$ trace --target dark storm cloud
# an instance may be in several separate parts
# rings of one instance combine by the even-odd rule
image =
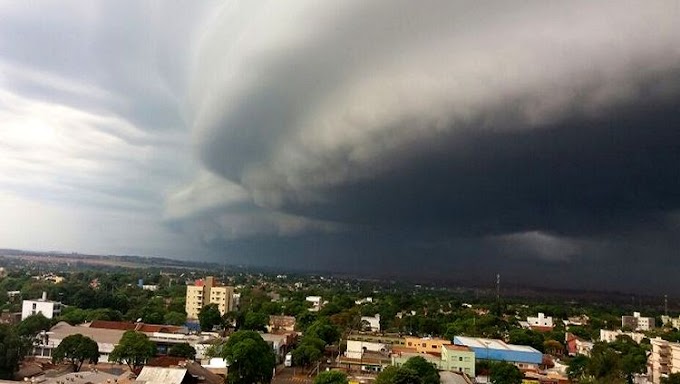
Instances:
[[[385,258],[393,261],[392,270],[403,268],[414,257],[422,257],[423,264],[483,268],[484,263],[518,271],[529,266],[538,272],[561,266],[570,277],[577,271],[574,260],[589,261],[597,273],[614,260],[637,260],[644,246],[661,261],[672,248],[648,242],[650,232],[669,240],[678,230],[669,224],[680,207],[680,132],[680,49],[676,43],[680,28],[673,20],[679,11],[672,3],[571,2],[567,4],[486,2],[373,3],[350,2],[334,5],[299,2],[290,7],[276,4],[226,6],[202,40],[191,96],[194,136],[199,155],[217,185],[235,185],[258,218],[282,215],[297,222],[294,238],[261,237],[257,233],[281,235],[282,222],[247,234],[267,241],[258,246],[233,234],[233,220],[223,220],[219,227],[228,234],[207,239],[213,246],[226,239],[252,262],[275,262],[268,241],[286,243],[297,257],[322,265],[382,264]],[[191,218],[204,224],[232,216],[228,201]],[[324,225],[334,229],[319,237],[317,251],[304,233]]]
[[[49,3],[0,3],[0,207],[10,223],[26,221],[24,212],[45,212],[36,238],[48,247],[115,252],[125,243],[125,253],[184,254],[210,255],[232,261],[357,271],[366,266],[379,274],[461,277],[482,280],[500,270],[510,278],[541,282],[542,275],[559,274],[554,283],[566,285],[575,277],[588,286],[644,284],[635,271],[675,273],[672,265],[680,236],[680,133],[680,80],[679,9],[674,2],[571,1],[562,3],[392,0],[324,2],[302,0],[282,2],[233,2],[197,5],[127,2]],[[32,243],[13,223],[0,229],[0,242]],[[598,278],[614,264],[618,277]],[[667,290],[662,282],[653,282],[649,290]]]
[[[664,3],[653,9],[639,8],[640,15],[615,3],[549,6],[535,2],[508,9],[502,3],[480,5],[444,2],[424,9],[423,5],[318,7],[294,8],[281,17],[272,9],[248,9],[253,16],[241,32],[245,39],[231,45],[223,56],[211,50],[228,41],[219,25],[204,43],[204,59],[220,57],[205,66],[225,65],[212,86],[199,81],[195,127],[202,158],[209,169],[242,186],[260,207],[321,220],[402,228],[425,226],[455,234],[483,236],[537,230],[576,236],[657,222],[678,207],[678,154],[677,114],[680,64],[674,25],[663,15]],[[326,23],[312,34],[300,31],[294,21],[311,14]],[[255,28],[275,14],[278,23],[270,34]],[[227,11],[220,21],[229,27],[232,15]]]

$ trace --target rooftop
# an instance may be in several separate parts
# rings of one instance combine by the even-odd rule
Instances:
[[[464,351],[472,352],[472,351],[469,347],[462,345],[446,344],[442,346],[444,347],[444,348],[449,350]]]
[[[530,346],[508,344],[501,340],[460,336],[456,336],[455,340],[459,345],[463,345],[472,348],[479,348],[520,352],[541,353],[541,352]]]
[[[118,343],[125,331],[121,330],[104,329],[87,327],[85,326],[73,326],[63,321],[58,323],[50,329],[49,333],[52,339],[59,339],[61,340],[70,335],[79,334],[89,337],[101,344],[111,344],[111,350],[113,345]],[[100,352],[104,352],[101,349]]]
[[[145,366],[140,373],[135,382],[135,383],[158,384],[181,384],[187,374],[187,368],[175,368],[155,367]]]

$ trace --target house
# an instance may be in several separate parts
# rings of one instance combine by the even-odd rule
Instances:
[[[50,319],[57,317],[61,314],[62,304],[61,302],[53,301],[47,299],[47,292],[43,292],[41,299],[31,300],[23,300],[22,305],[22,320],[23,320],[32,315],[40,313],[47,318]]]
[[[441,353],[443,346],[452,344],[450,340],[435,338],[426,337],[426,338],[409,337],[405,337],[405,342],[404,346],[408,348],[415,348],[417,353],[429,353],[433,352],[437,353]]]
[[[360,359],[365,352],[370,352],[389,353],[390,347],[386,344],[381,343],[371,342],[356,340],[347,340],[347,345],[345,353],[345,357]]]
[[[31,383],[50,384],[61,384],[65,383],[72,384],[109,384],[127,381],[129,374],[129,372],[118,375],[99,370],[99,369],[94,368],[88,371],[84,369],[79,372],[71,372],[59,375],[42,375],[32,378]]]
[[[295,341],[297,334],[294,332],[286,332],[278,334],[270,333],[260,333],[260,335],[264,341],[268,343],[272,348],[277,357],[277,362],[281,363],[286,355],[290,350],[292,345]]]
[[[361,318],[362,330],[374,332],[379,332],[380,330],[380,316],[381,315],[377,314],[374,316],[362,316]]]
[[[565,336],[565,342],[568,353],[570,356],[583,355],[590,356],[594,343],[584,340],[566,331]]]
[[[357,305],[360,305],[368,303],[372,303],[373,302],[373,298],[371,297],[366,297],[355,301],[356,306]]]
[[[186,368],[155,367],[149,366],[144,366],[134,382],[134,384],[195,384],[199,381],[191,375]]]
[[[9,311],[8,309],[4,309],[0,314],[0,324],[7,324],[11,325],[19,323],[21,320],[21,315],[23,315],[19,312],[14,313]]]
[[[292,316],[287,316],[269,315],[269,323],[266,330],[270,333],[275,332],[286,331],[291,332],[295,330],[296,318]]]
[[[151,367],[174,368],[185,368],[190,375],[195,378],[197,384],[224,384],[224,377],[211,371],[211,370],[194,361],[188,360],[184,358],[178,357],[163,356],[152,359],[145,366]]]
[[[564,325],[567,327],[570,326],[583,326],[588,324],[590,320],[588,316],[584,314],[584,315],[568,317],[566,320],[562,320]]]
[[[547,332],[552,331],[553,327],[554,327],[553,320],[552,316],[547,316],[543,313],[538,313],[537,317],[527,317],[527,321],[523,325],[532,330],[542,332]]]
[[[99,362],[105,362],[109,361],[109,356],[122,337],[124,330],[115,329],[104,329],[92,328],[84,326],[73,326],[65,322],[59,322],[48,331],[40,335],[40,340],[34,344],[33,355],[37,357],[47,358],[51,358],[53,350],[59,345],[62,340],[68,336],[77,334],[81,334],[90,338],[97,342],[100,354]]]
[[[392,363],[390,356],[390,348],[387,344],[369,342],[356,340],[347,340],[347,348],[344,354],[338,358],[340,364],[345,366],[348,371],[357,370],[364,372],[379,372]]]
[[[323,306],[322,297],[320,296],[307,296],[305,301],[312,303],[312,307],[308,310],[314,312],[318,312],[321,308]]]
[[[142,289],[144,290],[151,291],[157,291],[159,287],[158,285],[142,285]]]
[[[622,316],[622,328],[627,328],[632,330],[641,331],[647,331],[651,329],[655,328],[655,319],[652,317],[645,317],[641,316],[640,312],[634,312],[632,316]]]
[[[475,366],[476,362],[475,353],[470,347],[449,344],[445,344],[441,350],[441,370],[463,373],[471,377],[475,377]]]

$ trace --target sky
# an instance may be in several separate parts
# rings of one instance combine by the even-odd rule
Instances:
[[[507,284],[671,294],[680,288],[680,34],[680,5],[674,1],[422,1],[390,0],[323,2],[310,0],[270,1],[0,1],[0,247],[105,254],[128,254],[289,268],[492,285],[498,272]]]

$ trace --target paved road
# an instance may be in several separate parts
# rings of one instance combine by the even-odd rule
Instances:
[[[313,381],[313,379],[309,377],[304,373],[302,373],[302,368],[295,369],[295,373],[299,373],[294,375],[294,368],[282,368],[276,375],[272,380],[272,384],[311,384]]]

